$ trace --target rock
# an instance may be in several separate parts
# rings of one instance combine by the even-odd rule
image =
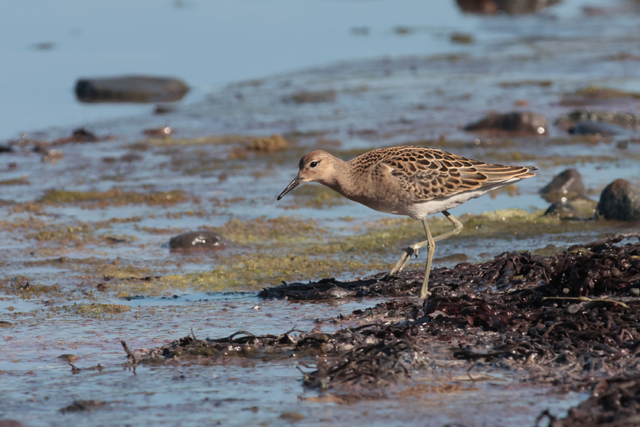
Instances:
[[[565,130],[569,130],[575,127],[577,123],[582,121],[603,122],[609,123],[629,129],[633,129],[640,125],[640,116],[637,116],[631,113],[627,113],[611,111],[602,111],[576,110],[568,114],[559,117],[555,122],[555,124]]]
[[[163,114],[167,114],[173,112],[175,108],[173,105],[167,104],[159,104],[155,106],[154,110],[154,114],[158,115]]]
[[[167,126],[162,126],[164,127],[148,129],[143,130],[143,134],[149,137],[154,138],[167,138],[174,133],[173,129],[171,127]]]
[[[295,412],[283,412],[279,417],[279,419],[288,420],[292,422],[302,421],[305,417],[305,416],[299,413]]]
[[[604,189],[600,196],[600,200],[597,206],[597,213],[606,219],[611,220],[635,221],[640,220],[640,187],[639,187],[624,179],[616,179]]]
[[[78,128],[73,131],[71,137],[62,138],[58,138],[53,142],[57,145],[69,143],[77,143],[96,142],[100,139],[93,133],[83,128]]]
[[[548,208],[544,213],[544,216],[557,216],[561,218],[570,218],[578,216],[578,212],[576,208],[569,202],[565,200],[560,200],[551,204]]]
[[[622,127],[602,121],[579,121],[573,128],[569,129],[569,133],[577,135],[598,135],[605,136],[628,135],[631,131]]]
[[[169,246],[171,252],[183,252],[206,251],[220,250],[225,248],[226,244],[220,234],[212,231],[197,231],[181,234],[170,239]]]
[[[455,43],[464,44],[470,44],[474,43],[474,39],[472,35],[467,33],[463,33],[455,32],[450,35],[450,38],[451,42]]]
[[[331,102],[335,102],[336,98],[336,90],[325,90],[323,91],[301,91],[285,96],[281,98],[283,102],[288,103],[316,103]]]
[[[5,419],[0,419],[0,427],[23,427],[23,424],[20,422],[15,420]]]
[[[560,2],[560,0],[457,0],[458,5],[465,13],[488,14],[495,14],[499,12],[506,13],[510,15],[527,14],[532,14]]]
[[[107,102],[131,102],[136,103],[169,102],[178,101],[189,91],[189,87],[179,79],[147,76],[124,76],[126,77],[103,78],[85,78],[77,80],[75,91],[79,101],[88,103]]]
[[[539,191],[539,192],[544,199],[549,202],[554,202],[563,200],[571,200],[585,195],[585,189],[582,177],[578,170],[572,168],[564,171],[552,179],[553,180]]]
[[[78,412],[89,411],[100,407],[106,405],[106,402],[95,400],[75,400],[72,404],[66,407],[61,409],[61,413],[74,412]]]
[[[46,51],[51,50],[55,48],[55,44],[51,42],[39,42],[41,43],[36,43],[32,45],[35,50],[44,51]]]
[[[12,147],[4,145],[0,145],[0,153],[8,153],[13,152],[13,151]]]
[[[469,124],[463,129],[466,131],[488,131],[493,132],[535,136],[547,134],[547,121],[545,117],[539,114],[531,112],[512,112],[504,114],[492,113],[483,119],[477,122]]]

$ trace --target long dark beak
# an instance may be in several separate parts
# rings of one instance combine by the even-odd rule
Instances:
[[[300,184],[304,182],[300,175],[298,174],[285,189],[277,198],[277,200],[278,200],[282,199],[285,195],[291,191]]]

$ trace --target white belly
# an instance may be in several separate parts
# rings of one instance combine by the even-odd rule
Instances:
[[[478,189],[457,194],[444,198],[440,198],[425,202],[413,204],[406,207],[406,214],[412,218],[418,220],[424,219],[429,215],[445,211],[453,208],[473,198],[480,197],[488,192],[511,184],[520,180],[521,179],[514,179],[507,181],[498,183]]]

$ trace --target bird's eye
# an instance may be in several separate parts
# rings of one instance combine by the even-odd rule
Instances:
[[[315,168],[318,164],[320,162],[314,161],[309,164],[309,165],[311,168]]]

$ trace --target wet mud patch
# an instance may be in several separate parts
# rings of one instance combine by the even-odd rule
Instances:
[[[322,390],[335,389],[357,393],[379,393],[382,386],[408,381],[415,369],[433,369],[437,361],[458,362],[476,370],[497,369],[506,372],[518,372],[522,380],[532,384],[581,390],[603,379],[635,370],[640,366],[640,315],[637,308],[640,303],[640,241],[640,234],[635,233],[611,237],[582,245],[575,245],[558,254],[545,256],[514,252],[504,253],[492,260],[481,264],[460,263],[454,268],[436,269],[432,274],[430,284],[432,293],[426,305],[414,299],[394,300],[338,318],[316,320],[317,328],[309,333],[293,329],[283,334],[255,336],[244,331],[221,339],[200,339],[190,336],[172,342],[160,348],[129,356],[131,363],[164,363],[168,361],[197,360],[199,364],[229,363],[229,358],[268,361],[297,358],[302,366],[313,365],[302,372],[305,386]],[[292,284],[266,290],[259,295],[264,298],[286,297],[292,300],[336,299],[336,289],[346,292],[343,297],[418,295],[423,271],[417,269],[390,279],[380,275],[349,282],[326,281],[307,284]],[[342,325],[347,322],[360,322],[332,333],[321,333],[320,326],[330,323]]]

